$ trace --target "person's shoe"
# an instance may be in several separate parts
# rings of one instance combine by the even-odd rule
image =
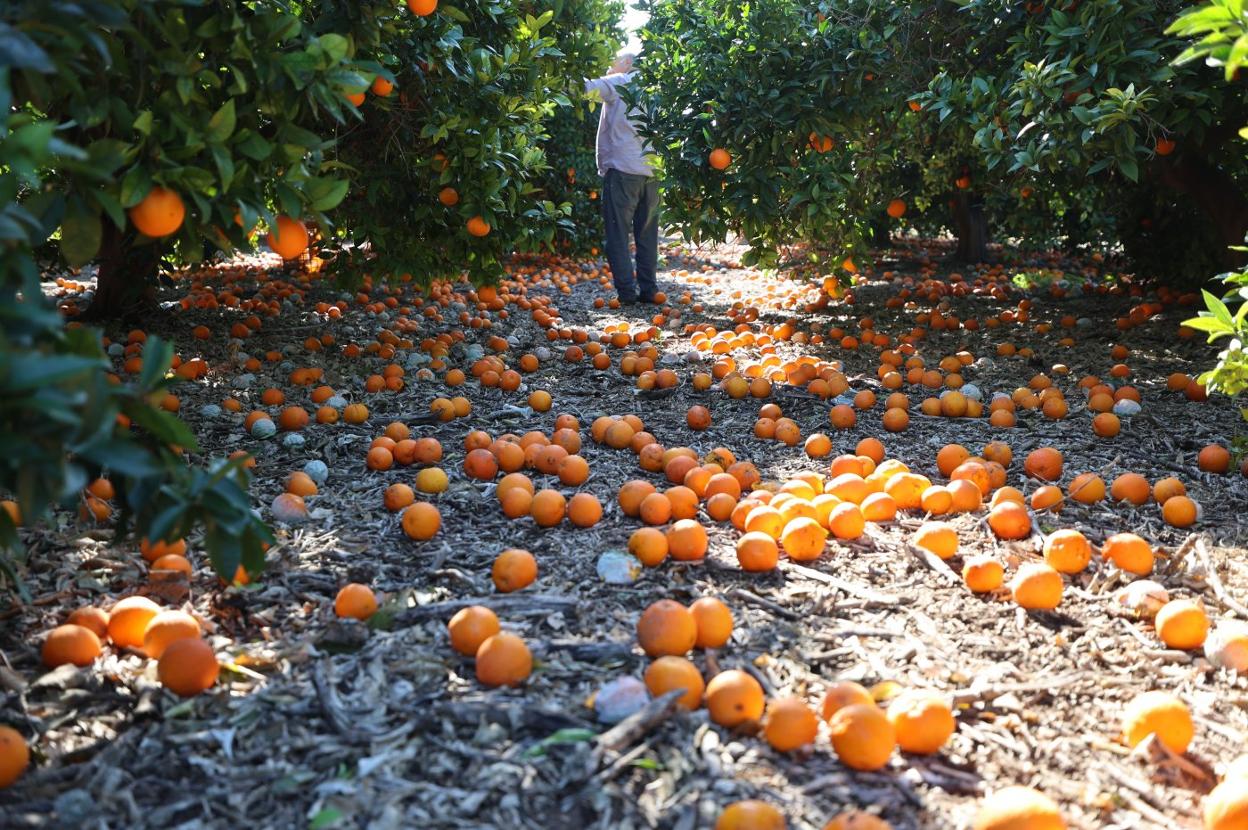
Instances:
[[[658,304],[654,296],[649,297],[639,297],[638,302],[644,304]]]

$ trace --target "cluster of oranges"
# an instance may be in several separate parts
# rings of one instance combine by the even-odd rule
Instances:
[[[672,600],[658,600],[645,609],[637,621],[637,639],[642,649],[653,661],[644,672],[646,687],[655,697],[677,689],[685,692],[677,699],[682,707],[691,711],[705,704],[712,722],[730,729],[751,721],[761,721],[763,738],[777,751],[795,751],[816,741],[820,720],[828,723],[832,746],[841,762],[856,770],[876,770],[887,764],[895,748],[913,754],[932,754],[940,749],[956,729],[951,705],[939,695],[917,691],[901,694],[883,711],[867,689],[853,682],[834,683],[825,697],[818,714],[800,697],[784,697],[768,701],[758,680],[747,671],[736,669],[720,671],[706,683],[697,667],[685,656],[692,648],[717,649],[727,645],[733,629],[732,613],[719,599],[704,597],[686,607]]]
[[[162,685],[184,698],[193,696],[213,686],[217,682],[218,662],[212,647],[203,639],[200,622],[186,611],[163,608],[147,597],[135,595],[119,600],[106,610],[93,606],[84,606],[74,610],[63,624],[53,629],[43,641],[42,660],[49,669],[69,664],[80,666],[90,665],[102,654],[104,645],[110,642],[119,653],[129,648],[157,661],[157,672]]]

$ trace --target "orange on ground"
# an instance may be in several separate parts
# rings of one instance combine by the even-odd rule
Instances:
[[[1155,735],[1166,748],[1179,755],[1186,751],[1194,736],[1194,725],[1187,705],[1173,694],[1160,691],[1149,691],[1138,695],[1124,708],[1122,723],[1122,735],[1128,746],[1134,747],[1151,735]]]
[[[448,622],[448,631],[451,645],[454,650],[466,656],[475,656],[481,644],[487,639],[500,632],[500,625],[497,615],[490,609],[483,606],[468,606],[457,611]]]
[[[706,688],[705,701],[712,722],[730,729],[744,722],[758,720],[764,713],[765,699],[762,687],[754,677],[741,670],[732,669],[721,672],[711,679]]]
[[[1083,571],[1091,560],[1091,545],[1083,534],[1074,529],[1062,529],[1050,534],[1045,540],[1043,547],[1043,555],[1046,563],[1061,573],[1074,574]]]
[[[94,606],[83,606],[72,611],[65,622],[69,624],[77,625],[90,629],[102,642],[107,636],[108,623],[109,617],[108,612]]]
[[[824,550],[828,533],[814,518],[801,516],[786,523],[780,537],[785,552],[792,561],[810,561],[818,558]]]
[[[697,639],[697,623],[692,611],[673,600],[663,599],[655,602],[646,608],[640,616],[637,625],[638,641],[646,654],[652,657],[667,655],[683,655],[693,648]]]
[[[713,830],[785,830],[786,822],[783,813],[775,807],[765,802],[756,800],[734,802],[724,809],[716,820]]]
[[[628,551],[646,567],[655,567],[668,557],[668,544],[666,535],[662,531],[652,527],[643,527],[634,531],[630,537],[628,545]]]
[[[519,636],[504,631],[488,637],[480,646],[476,654],[476,674],[478,681],[487,686],[517,686],[529,677],[532,670],[532,655],[526,644]]]
[[[1022,564],[1009,586],[1016,604],[1028,610],[1052,610],[1060,604],[1064,587],[1061,575],[1049,565],[1043,563],[1030,562]]]
[[[441,525],[441,514],[435,506],[426,502],[417,502],[404,509],[401,515],[401,524],[405,534],[411,538],[419,541],[428,540],[436,534]]]
[[[566,514],[566,498],[559,492],[552,489],[543,489],[534,495],[531,504],[530,513],[538,527],[553,527],[559,524]]]
[[[1000,562],[988,555],[980,555],[966,560],[962,572],[963,579],[969,590],[975,593],[985,593],[997,590],[1003,583],[1004,569]]]
[[[705,682],[700,672],[692,662],[683,657],[668,655],[657,658],[647,668],[644,674],[645,685],[652,697],[657,697],[675,689],[683,689],[686,693],[678,699],[678,704],[687,711],[696,710],[701,704],[705,686]]]
[[[1196,522],[1198,515],[1197,505],[1193,500],[1184,495],[1176,495],[1166,500],[1162,506],[1162,516],[1166,523],[1179,528],[1189,527]]]
[[[818,719],[805,701],[797,697],[788,697],[770,700],[767,705],[763,724],[763,736],[774,749],[783,752],[794,750],[814,742],[818,731]]]
[[[52,668],[67,664],[71,664],[81,667],[91,664],[101,653],[101,646],[99,638],[93,630],[81,625],[69,623],[53,628],[42,645],[41,656],[45,666]]]
[[[1229,777],[1212,790],[1204,799],[1202,810],[1204,830],[1240,830],[1248,826],[1248,783],[1241,779],[1236,780]]]
[[[1175,478],[1171,477],[1167,477],[1157,481],[1153,488],[1153,496],[1157,503],[1163,505],[1171,498],[1177,496],[1182,496],[1186,494],[1186,489],[1182,482]]]
[[[694,561],[702,559],[706,554],[708,543],[707,534],[705,528],[693,519],[682,519],[672,524],[666,532],[669,553],[672,559],[678,561]]]
[[[957,554],[959,539],[957,532],[952,526],[944,522],[927,522],[919,527],[912,538],[913,544],[932,553],[943,560],[949,560]]]
[[[855,539],[860,537],[865,529],[865,518],[860,507],[852,503],[842,503],[834,507],[829,515],[828,526],[833,535],[842,540]]]
[[[575,526],[584,528],[593,526],[601,519],[603,512],[602,506],[596,497],[589,493],[582,492],[574,495],[567,505],[567,514],[570,522]]]
[[[829,722],[832,746],[841,762],[852,769],[867,771],[880,769],[887,765],[896,744],[895,730],[886,715],[875,703],[867,704],[853,704],[837,710]]]
[[[858,810],[852,810],[839,814],[824,825],[823,830],[893,830],[893,826],[885,820],[866,812]]]
[[[1177,599],[1167,602],[1158,612],[1154,621],[1155,629],[1159,637],[1170,649],[1193,650],[1203,646],[1208,635],[1210,625],[1207,613],[1204,608],[1198,601],[1190,599]]]
[[[118,647],[141,648],[143,641],[143,635],[149,622],[161,609],[154,601],[142,596],[131,596],[119,601],[110,609],[108,631],[109,639]]]
[[[1101,555],[1107,561],[1111,562],[1124,571],[1141,576],[1152,574],[1155,558],[1152,547],[1146,540],[1132,533],[1120,533],[1107,538],[1101,547]]]
[[[163,686],[181,697],[190,697],[205,691],[216,683],[219,670],[219,665],[212,647],[200,638],[183,638],[171,642],[165,649],[157,665],[158,677]]]
[[[733,628],[733,618],[730,610],[721,600],[711,597],[702,597],[690,605],[689,609],[694,618],[697,631],[695,645],[700,648],[721,648],[729,641]]]
[[[1068,487],[1068,494],[1075,501],[1085,504],[1093,504],[1104,499],[1106,491],[1105,482],[1099,476],[1092,473],[1083,473],[1073,478]]]
[[[1054,481],[1060,478],[1063,464],[1062,454],[1053,448],[1043,447],[1030,452],[1024,462],[1024,470],[1028,476],[1047,481]]]
[[[829,686],[826,692],[820,708],[820,715],[824,721],[830,721],[837,711],[850,705],[874,705],[874,700],[869,690],[854,681],[839,681]]]
[[[533,583],[538,576],[538,565],[534,556],[528,551],[520,549],[507,549],[500,553],[494,561],[491,572],[492,579],[497,590],[503,593],[507,593],[522,589]]]
[[[170,644],[179,639],[190,638],[198,639],[201,635],[201,629],[197,620],[188,613],[178,610],[164,610],[159,613],[148,623],[144,634],[143,649],[149,658],[159,659],[167,649]]]
[[[738,540],[735,547],[739,564],[744,571],[751,572],[761,572],[773,570],[777,566],[779,549],[776,540],[769,534],[757,531],[744,533]]]
[[[1014,502],[1001,502],[988,513],[988,521],[989,525],[997,536],[1003,539],[1009,540],[1026,538],[1030,534],[1031,528],[1031,520],[1026,508]]]
[[[975,816],[971,830],[1066,830],[1067,826],[1056,803],[1047,796],[1029,787],[1011,786],[997,791],[985,798]]]
[[[898,746],[902,751],[917,754],[933,754],[941,749],[956,729],[956,725],[951,707],[943,697],[932,693],[920,692],[908,692],[900,695],[890,703],[886,715],[893,726]]]
[[[362,584],[356,583],[350,583],[339,590],[334,600],[334,609],[337,616],[343,618],[350,618],[363,621],[368,619],[376,612],[378,605],[376,596],[372,589]]]
[[[1122,473],[1114,479],[1110,488],[1110,497],[1117,501],[1126,501],[1138,506],[1148,501],[1151,496],[1151,489],[1146,478],[1138,473]]]
[[[16,730],[8,726],[0,725],[0,789],[10,786],[18,779],[29,765],[29,749],[22,735]],[[777,826],[783,830],[783,823]]]

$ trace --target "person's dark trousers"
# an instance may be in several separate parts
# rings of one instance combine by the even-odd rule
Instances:
[[[606,250],[615,288],[621,301],[632,302],[639,298],[646,301],[652,300],[658,290],[656,280],[658,239],[658,184],[654,177],[626,174],[614,169],[608,169],[604,181],[602,204],[606,231]],[[630,253],[630,230],[636,241],[636,268]]]

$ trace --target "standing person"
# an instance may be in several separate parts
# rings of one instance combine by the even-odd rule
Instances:
[[[620,96],[619,87],[632,81],[635,56],[627,52],[621,52],[605,77],[585,81],[585,91],[597,91],[603,103],[596,139],[596,161],[599,175],[603,177],[602,206],[606,233],[606,252],[618,298],[624,304],[638,302],[653,303],[658,292],[656,280],[658,237],[658,186],[652,165],[652,157],[638,134],[633,120],[637,115]],[[630,229],[636,245],[636,268],[630,252]]]

